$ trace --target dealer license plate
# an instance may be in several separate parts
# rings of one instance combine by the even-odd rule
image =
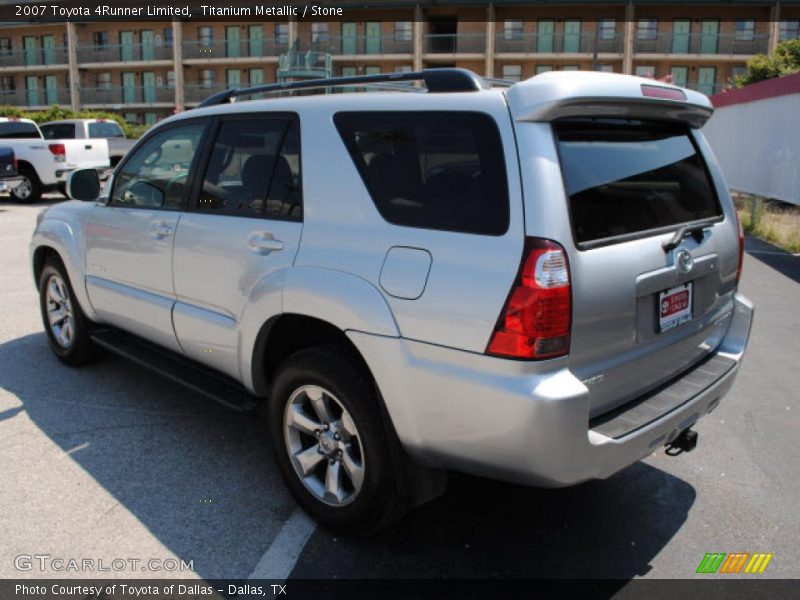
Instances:
[[[672,329],[684,323],[691,321],[692,317],[692,303],[693,283],[689,282],[659,293],[658,311],[659,313],[659,331],[662,332]]]

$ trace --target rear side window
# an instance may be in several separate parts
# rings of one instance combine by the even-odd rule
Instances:
[[[120,126],[116,122],[104,121],[100,121],[96,122],[92,122],[88,124],[88,133],[90,138],[124,138],[125,136]]]
[[[554,125],[577,244],[607,240],[612,241],[620,235],[627,239],[643,232],[721,216],[721,209],[705,164],[686,127],[667,123],[632,120],[594,119],[559,120]]]
[[[509,222],[509,202],[504,156],[498,129],[493,119],[486,114],[473,112],[348,112],[335,114],[334,122],[379,212],[388,222],[403,226],[487,235],[502,235],[507,231]]]
[[[45,125],[41,127],[42,136],[46,139],[75,139],[75,125],[67,123],[65,124],[55,124]]]
[[[41,139],[40,133],[35,124],[31,123],[8,121],[10,122],[0,123],[0,139],[4,139],[23,138],[27,139],[32,138]]]

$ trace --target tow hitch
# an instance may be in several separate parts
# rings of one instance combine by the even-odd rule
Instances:
[[[690,452],[697,447],[698,433],[690,429],[686,429],[679,434],[670,444],[668,444],[665,451],[668,456],[676,456],[684,452]]]

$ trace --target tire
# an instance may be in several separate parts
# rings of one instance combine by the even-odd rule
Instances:
[[[91,323],[81,310],[63,264],[59,261],[51,258],[45,264],[39,280],[40,307],[43,323],[50,347],[60,361],[71,366],[81,366],[95,361],[101,354],[101,349],[91,341]],[[56,313],[64,318],[57,321]]]
[[[268,425],[274,450],[283,478],[299,504],[321,524],[335,531],[359,535],[369,534],[386,525],[404,512],[396,487],[394,467],[374,385],[368,373],[349,357],[348,349],[340,344],[303,350],[289,357],[280,367],[273,383],[267,406]],[[336,495],[324,490],[331,469],[339,475]],[[325,404],[329,419],[325,420],[313,406],[320,401]],[[302,464],[308,469],[306,479],[301,477]],[[303,462],[290,458],[303,452]],[[319,429],[320,435],[316,436],[312,429]]]
[[[24,178],[23,182],[16,188],[10,192],[13,200],[20,203],[32,203],[37,202],[41,199],[42,193],[42,185],[35,171],[31,168],[23,165],[19,170],[19,175]]]

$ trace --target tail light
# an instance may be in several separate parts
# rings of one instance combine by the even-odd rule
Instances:
[[[488,345],[487,354],[513,358],[534,360],[568,355],[571,323],[571,296],[569,266],[566,252],[562,246],[552,241],[538,238],[527,238],[519,272]]]
[[[744,247],[744,234],[742,225],[737,213],[738,238],[739,246],[738,260],[738,264],[736,278],[737,285],[741,277],[743,267]]]
[[[53,144],[49,144],[48,147],[51,152],[54,156],[56,162],[65,162],[66,157],[66,153],[65,144],[61,143],[55,143]]]

